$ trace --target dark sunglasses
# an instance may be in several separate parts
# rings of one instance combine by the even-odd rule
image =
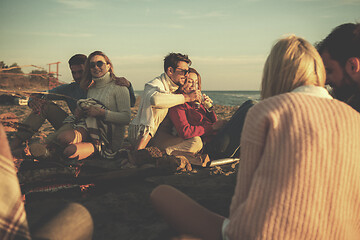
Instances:
[[[95,68],[95,66],[99,67],[100,68],[105,64],[107,64],[102,61],[98,61],[96,62],[90,62],[90,68]]]
[[[182,73],[184,76],[188,74],[190,71],[185,69],[177,68],[175,69],[179,69],[179,72],[183,72]]]

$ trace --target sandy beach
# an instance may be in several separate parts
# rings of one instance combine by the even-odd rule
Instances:
[[[44,201],[54,205],[56,201],[69,201],[81,203],[89,210],[93,218],[95,229],[93,239],[179,239],[176,233],[171,230],[159,215],[155,212],[150,203],[149,198],[150,192],[157,186],[161,184],[169,184],[179,189],[189,195],[202,205],[224,216],[228,216],[228,211],[235,185],[237,164],[232,164],[221,167],[205,168],[196,168],[191,172],[170,173],[152,169],[142,171],[138,174],[131,174],[127,176],[112,176],[103,178],[94,185],[89,186],[85,191],[81,191],[80,187],[73,187],[50,192],[35,192],[26,194],[26,205],[33,204],[43,204]],[[27,106],[10,105],[0,107],[0,113],[13,112],[21,122],[30,111]],[[214,106],[219,119],[229,119],[238,107]],[[34,137],[31,141],[41,140],[53,130],[50,124],[46,123]],[[32,219],[36,219],[38,215],[35,211],[30,213]],[[137,113],[137,104],[132,110],[132,118]],[[13,133],[9,131],[9,138]],[[57,103],[64,106],[62,102]]]

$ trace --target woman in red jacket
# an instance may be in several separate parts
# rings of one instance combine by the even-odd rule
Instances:
[[[215,113],[210,107],[206,108],[202,103],[196,102],[188,102],[170,108],[167,116],[161,124],[156,134],[152,140],[151,145],[158,147],[169,155],[180,156],[185,156],[187,160],[194,164],[203,163],[201,155],[197,155],[203,148],[203,141],[207,141],[212,137],[215,132],[217,127],[221,127],[224,121],[218,121]],[[185,84],[178,89],[176,93],[183,94],[188,94],[197,89],[201,89],[201,78],[198,72],[194,68],[189,68],[189,73]],[[204,102],[205,102],[211,105],[212,101],[208,96],[204,95]]]
[[[178,134],[181,138],[186,139],[197,137],[201,137],[204,143],[211,141],[209,140],[215,135],[217,130],[221,128],[225,124],[226,120],[218,120],[216,115],[212,107],[212,101],[207,95],[203,94],[204,101],[202,103],[196,102],[189,102],[173,107],[169,109],[169,116]],[[201,78],[199,73],[193,68],[189,68],[189,73],[186,84],[180,89],[181,93],[187,93],[193,91],[197,89],[201,90]]]
[[[254,105],[254,101],[247,101],[235,112],[229,122],[225,120],[218,120],[212,106],[212,100],[203,93],[203,100],[201,103],[197,102],[188,102],[184,104],[178,105],[169,109],[169,116],[174,126],[179,137],[183,139],[183,141],[175,146],[177,150],[188,151],[188,149],[197,149],[192,153],[196,153],[202,150],[203,153],[208,154],[211,160],[230,157],[235,158],[239,158],[239,153],[240,137],[244,120],[247,112],[250,107]],[[201,90],[201,75],[194,69],[189,67],[189,72],[186,84],[178,90],[182,93],[188,93],[195,90]],[[175,147],[170,145],[166,148],[169,155],[169,149],[173,149]]]

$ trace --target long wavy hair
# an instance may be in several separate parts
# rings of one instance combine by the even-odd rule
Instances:
[[[261,98],[264,99],[276,95],[292,91],[294,89],[300,86],[307,85],[312,85],[324,87],[326,79],[326,74],[322,59],[316,49],[308,42],[305,39],[292,35],[279,40],[273,47],[265,63],[263,73],[261,91]]]
[[[116,77],[114,73],[113,66],[113,65],[109,58],[101,51],[93,51],[88,57],[85,63],[85,66],[84,75],[80,83],[80,87],[86,90],[92,85],[92,77],[90,69],[90,62],[93,57],[97,55],[102,56],[104,57],[107,64],[110,64],[110,68],[109,71],[111,79],[115,80]]]
[[[199,73],[198,73],[196,69],[190,67],[189,69],[189,73],[195,73],[197,75],[198,81],[198,89],[201,90],[201,77]]]

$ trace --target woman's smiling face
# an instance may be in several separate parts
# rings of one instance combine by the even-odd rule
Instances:
[[[97,78],[104,76],[109,70],[110,68],[110,64],[107,64],[105,59],[103,56],[99,55],[94,55],[90,60],[90,69],[92,77]]]
[[[185,93],[189,93],[195,90],[198,90],[198,79],[197,74],[191,72],[190,74],[189,72],[187,79],[185,83],[181,88],[182,92]]]

